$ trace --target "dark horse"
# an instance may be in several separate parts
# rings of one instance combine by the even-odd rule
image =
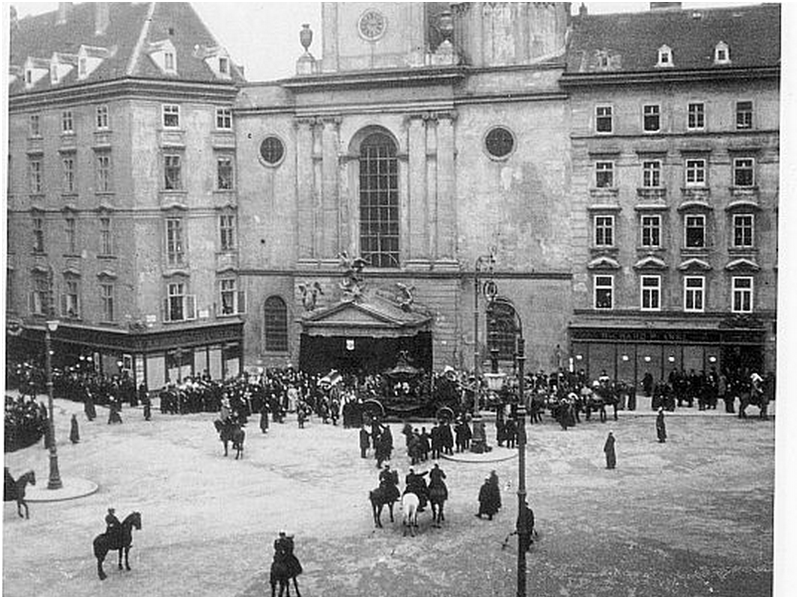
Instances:
[[[129,572],[131,570],[128,559],[130,548],[132,544],[132,528],[141,529],[141,514],[138,512],[133,512],[122,521],[120,528],[120,539],[114,539],[107,533],[100,534],[93,540],[94,554],[97,560],[97,568],[99,579],[104,580],[107,576],[103,569],[102,565],[107,553],[111,550],[118,550],[119,554],[119,570],[123,569],[122,563],[123,551],[124,549],[125,567]]]
[[[35,485],[36,483],[34,471],[30,470],[22,475],[15,481],[11,475],[8,468],[5,468],[4,497],[4,501],[16,501],[19,516],[23,518],[22,507],[26,508],[24,518],[29,519],[29,511],[27,503],[25,500],[25,488],[28,483]]]
[[[739,418],[747,418],[746,409],[750,406],[755,406],[759,408],[759,418],[764,420],[768,418],[767,412],[769,403],[769,397],[760,389],[754,385],[750,385],[750,388],[741,392],[739,396]]]
[[[444,515],[443,511],[445,502],[447,498],[447,491],[445,486],[441,483],[432,480],[428,488],[428,498],[431,506],[433,521],[433,526],[437,528],[441,528],[441,523],[444,519]]]
[[[245,437],[245,432],[238,423],[232,422],[224,422],[220,420],[215,420],[214,425],[224,446],[225,456],[228,456],[228,443],[231,442],[233,447],[236,451],[236,459],[243,455],[243,449]]]
[[[297,576],[302,573],[302,568],[298,560],[294,556],[283,551],[276,551],[273,560],[270,571],[270,584],[273,598],[277,587],[279,586],[279,596],[290,596],[290,588],[289,581],[293,581],[297,597],[301,597],[297,581]]]
[[[383,485],[369,492],[369,497],[372,507],[375,526],[382,529],[381,516],[384,505],[389,505],[390,522],[394,522],[393,512],[394,504],[399,498],[399,491],[395,485],[391,487]]]

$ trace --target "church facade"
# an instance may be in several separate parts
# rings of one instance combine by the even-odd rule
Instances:
[[[571,290],[568,188],[569,157],[567,99],[558,82],[565,65],[568,6],[561,3],[470,3],[453,6],[430,3],[323,4],[323,59],[313,58],[310,29],[300,34],[307,52],[298,60],[296,77],[273,83],[244,85],[235,104],[238,159],[238,221],[242,251],[240,269],[252,310],[243,330],[248,364],[258,366],[295,364],[314,368],[370,369],[393,365],[398,351],[406,351],[417,365],[429,368],[482,366],[491,344],[498,347],[500,360],[510,365],[518,333],[526,337],[528,367],[549,369],[565,359]]]

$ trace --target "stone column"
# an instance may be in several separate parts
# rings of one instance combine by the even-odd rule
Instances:
[[[298,205],[297,216],[298,262],[310,262],[314,257],[314,193],[313,178],[314,174],[313,151],[313,119],[307,118],[300,118],[295,121],[297,132],[296,168]]]
[[[339,187],[338,183],[339,167],[339,129],[341,121],[340,117],[324,118],[322,133],[322,210],[321,214],[322,226],[322,246],[319,258],[326,262],[330,260],[338,264],[336,257],[340,250],[339,243],[339,235],[341,226],[339,208]]]
[[[427,210],[426,123],[429,114],[415,114],[409,116],[408,127],[408,186],[409,192],[408,223],[410,246],[410,257],[408,261],[408,268],[427,268],[429,263]]]
[[[457,117],[455,110],[451,111],[438,113],[437,136],[437,162],[438,166],[437,193],[438,233],[437,238],[436,261],[443,267],[457,268],[456,253],[457,220],[456,203],[454,122]]]
[[[437,119],[430,118],[426,122],[426,134],[427,140],[426,144],[427,192],[427,217],[428,237],[427,244],[429,261],[433,261],[439,257],[436,255],[438,234],[438,208],[437,204],[438,188],[438,177],[437,150],[438,144],[436,126],[437,128]]]
[[[323,244],[324,229],[325,225],[324,221],[322,204],[323,200],[322,142],[322,133],[321,135],[322,124],[320,119],[315,118],[313,122],[312,133],[312,147],[313,177],[311,182],[313,186],[313,236],[314,258],[317,265],[320,259],[324,257]]]

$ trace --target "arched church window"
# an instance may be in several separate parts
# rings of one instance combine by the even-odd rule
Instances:
[[[288,351],[288,321],[287,306],[283,299],[277,296],[271,296],[265,301],[264,308],[264,351],[281,352]]]
[[[360,152],[359,176],[360,186],[360,254],[372,267],[399,267],[399,209],[396,147],[392,139],[381,133],[373,133],[362,142]]]
[[[487,312],[488,348],[496,347],[499,351],[498,356],[499,360],[513,360],[516,352],[516,341],[518,330],[517,326],[516,311],[512,304],[508,301],[500,298],[494,301]]]

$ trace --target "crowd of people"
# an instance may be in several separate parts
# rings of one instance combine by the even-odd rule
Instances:
[[[13,397],[5,395],[4,443],[5,452],[11,452],[34,444],[39,441],[48,429],[47,410],[44,405],[26,396]]]

